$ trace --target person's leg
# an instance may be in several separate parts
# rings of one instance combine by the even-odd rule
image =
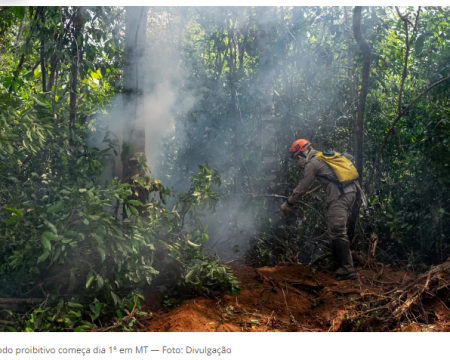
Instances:
[[[336,200],[331,203],[328,208],[328,232],[332,243],[333,255],[333,260],[337,263],[336,278],[338,280],[354,279],[354,267],[352,257],[351,258],[350,245],[346,228],[349,212],[356,198],[356,193],[348,193],[342,195]]]
[[[331,249],[331,259],[329,263],[325,266],[324,270],[329,271],[335,272],[337,270],[338,266],[338,265],[336,261],[337,257],[335,244],[332,240],[330,245]]]

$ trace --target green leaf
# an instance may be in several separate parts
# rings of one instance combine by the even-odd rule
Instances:
[[[50,231],[45,231],[42,235],[42,237],[44,237],[48,239],[49,240],[53,241],[57,241],[59,240],[58,236],[53,233],[49,232]]]
[[[88,279],[86,283],[86,288],[90,288],[89,287],[94,279],[95,278],[94,275],[91,275]]]
[[[103,287],[104,283],[104,281],[101,275],[97,275],[97,289],[101,289]]]
[[[70,307],[75,308],[83,308],[83,305],[82,305],[78,303],[69,302],[66,304]]]
[[[80,326],[79,326],[75,328],[74,327],[74,332],[82,332],[82,330],[91,330],[92,328],[92,326],[88,325],[82,325]]]
[[[21,210],[8,207],[3,207],[3,209],[7,210],[13,213],[22,217],[23,217],[23,212]]]
[[[144,206],[144,205],[141,201],[135,200],[128,200],[128,203],[132,205],[139,206]]]
[[[83,222],[85,225],[89,225],[89,223],[88,219],[85,218],[83,221]]]
[[[422,51],[424,46],[424,42],[425,38],[423,34],[417,38],[417,39],[415,43],[415,50],[416,54],[420,54]]]
[[[196,244],[192,242],[189,240],[187,240],[187,243],[191,246],[196,247],[200,247],[201,245]]]
[[[99,75],[95,72],[91,71],[89,73],[92,78],[95,79],[99,79]]]
[[[44,250],[52,251],[51,250],[51,245],[50,240],[45,236],[45,232],[41,237],[41,244]]]
[[[120,320],[121,319],[124,317],[122,312],[119,308],[118,310],[117,308],[116,313]]]
[[[3,85],[5,88],[9,88],[11,84],[12,80],[12,77],[11,76],[3,78]]]
[[[72,273],[71,272],[69,279],[69,286],[67,292],[69,293],[73,291],[75,287],[76,283],[76,278],[74,274]]]
[[[111,291],[110,293],[113,299],[115,305],[116,305],[120,302],[120,298],[113,292]]]
[[[47,212],[51,213],[55,213],[58,212],[64,208],[64,203],[61,201],[57,203],[50,206],[47,210]]]
[[[106,256],[106,251],[104,249],[100,248],[98,248],[98,250],[100,254],[102,261],[103,262],[105,260]]]
[[[195,269],[190,270],[192,271],[188,271],[190,272],[186,275],[185,280],[186,281],[188,282],[191,281],[192,278],[196,271]]]
[[[55,226],[51,223],[47,221],[47,224],[54,234],[57,235],[57,230]]]
[[[38,100],[34,97],[33,98],[35,101],[37,105],[44,107],[49,107],[52,105],[44,103]],[[38,71],[40,72],[40,68],[36,68],[39,69]],[[35,77],[36,75],[36,70],[35,72]]]
[[[138,211],[135,207],[130,205],[129,207],[132,213],[137,217],[139,216],[139,212]]]
[[[33,78],[34,76],[35,78],[34,72],[30,70],[31,71],[29,71],[24,74],[24,78],[27,80],[29,80]]]
[[[49,250],[45,249],[44,250],[40,257],[39,257],[37,262],[38,264],[46,260],[48,257],[50,253]]]
[[[19,218],[20,217],[14,214],[6,221],[6,226],[9,226],[15,224]]]
[[[26,7],[22,6],[11,6],[10,8],[12,12],[16,14],[16,15],[19,20],[23,20],[25,16],[26,12]]]

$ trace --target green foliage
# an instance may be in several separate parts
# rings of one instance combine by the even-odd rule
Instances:
[[[20,316],[9,311],[10,316],[16,323],[15,327],[10,326],[6,327],[5,331],[13,331],[22,330],[26,332],[71,331],[78,332],[91,331],[101,327],[101,321],[110,321],[114,323],[109,327],[117,331],[136,331],[135,323],[137,318],[145,318],[147,314],[138,310],[141,306],[141,301],[145,299],[139,294],[133,293],[123,299],[118,299],[116,303],[101,302],[95,298],[90,304],[88,299],[81,299],[78,297],[73,301],[66,301],[62,299],[55,303],[50,299],[46,301],[25,316]],[[129,319],[123,314],[132,314],[131,319]]]
[[[191,290],[206,293],[217,290],[238,291],[238,285],[227,268],[203,253],[219,251],[222,256],[234,257],[253,246],[248,255],[257,265],[274,265],[282,261],[305,262],[328,249],[324,223],[316,213],[307,208],[283,217],[267,210],[274,205],[268,198],[251,196],[267,192],[263,149],[268,143],[276,148],[278,167],[276,193],[287,195],[301,179],[302,171],[286,159],[287,146],[296,138],[309,138],[317,149],[329,148],[353,153],[352,131],[359,90],[362,59],[351,30],[352,9],[347,7],[280,7],[268,9],[271,19],[260,19],[256,8],[152,9],[148,24],[148,88],[153,91],[166,81],[167,69],[177,69],[174,83],[183,83],[174,90],[177,99],[197,99],[188,112],[184,101],[176,101],[171,112],[176,117],[176,132],[164,139],[156,169],[162,180],[151,178],[144,154],[135,152],[135,144],[120,143],[120,137],[106,130],[103,149],[87,147],[88,132],[94,131],[97,115],[105,113],[122,89],[124,8],[112,7],[29,7],[0,7],[0,297],[46,297],[45,302],[25,316],[15,316],[17,330],[38,331],[63,330],[89,330],[105,321],[125,331],[134,329],[125,315],[145,284],[157,284],[170,295],[186,284]],[[449,190],[450,184],[450,122],[449,83],[440,85],[422,97],[398,123],[383,152],[375,177],[368,180],[370,209],[360,215],[354,245],[358,251],[367,251],[367,236],[374,231],[379,237],[377,253],[381,260],[402,259],[410,268],[442,261],[450,254]],[[373,51],[365,118],[365,180],[370,172],[382,142],[398,112],[398,98],[406,51],[404,25],[392,7],[368,7],[363,10],[362,30]],[[449,7],[422,7],[416,26],[409,26],[410,51],[402,104],[403,109],[425,88],[448,75],[450,59],[448,27],[450,16]],[[277,139],[263,138],[260,110],[268,77],[272,88]],[[129,179],[101,181],[107,158],[136,162],[136,170]],[[270,34],[271,61],[260,60],[260,29]],[[77,48],[76,112],[70,106],[71,69]],[[323,194],[316,193],[305,200],[319,212],[324,212]],[[401,8],[415,25],[417,7]],[[81,27],[75,31],[75,14],[81,14]],[[169,59],[159,64],[157,58]]]
[[[328,248],[324,226],[320,218],[306,208],[299,215],[306,217],[306,222],[291,218],[279,219],[266,211],[267,199],[247,197],[253,193],[264,193],[263,156],[261,149],[266,142],[275,142],[278,150],[278,187],[272,192],[286,195],[295,187],[302,174],[297,167],[288,163],[286,157],[287,146],[296,138],[309,138],[317,149],[333,148],[339,151],[353,152],[353,125],[358,99],[362,58],[351,29],[353,9],[349,7],[280,7],[270,9],[273,20],[265,22],[270,33],[273,66],[269,69],[259,64],[258,14],[255,8],[230,9],[227,13],[214,8],[203,11],[187,11],[186,26],[182,43],[184,51],[183,62],[190,72],[189,88],[204,94],[195,110],[179,119],[186,126],[183,136],[170,137],[164,150],[164,164],[159,171],[168,174],[168,185],[176,186],[179,178],[194,170],[199,161],[207,161],[222,173],[221,203],[219,214],[211,222],[217,225],[210,232],[211,238],[220,238],[227,228],[230,239],[239,238],[241,243],[252,241],[258,264],[277,263],[280,259],[307,262]],[[431,264],[442,261],[450,254],[447,193],[448,183],[448,83],[438,86],[420,100],[399,122],[385,149],[374,179],[370,179],[370,209],[360,216],[354,247],[364,253],[367,249],[367,238],[373,230],[379,235],[378,254],[382,260],[402,259],[411,266],[423,262]],[[371,70],[365,117],[364,178],[368,177],[384,137],[398,113],[398,97],[405,59],[406,37],[403,23],[393,7],[366,7],[362,14],[362,30],[372,49]],[[410,13],[408,74],[405,82],[402,105],[403,109],[423,90],[436,81],[448,76],[450,11],[448,7],[422,7],[415,26],[418,7],[400,7],[402,13]],[[262,139],[259,112],[264,77],[273,75],[274,108],[277,139]],[[234,243],[225,241],[220,252],[230,257]],[[322,212],[323,207],[317,198],[311,204]],[[234,97],[238,99],[238,113],[233,116]],[[239,52],[233,53],[228,45],[235,41]],[[245,218],[252,228],[239,223],[239,218]],[[263,241],[253,238],[256,229],[263,230],[257,237]],[[278,229],[274,235],[267,230],[275,225]],[[169,30],[161,27],[162,34],[169,37]]]
[[[225,291],[231,294],[237,294],[240,290],[238,281],[234,278],[233,273],[229,268],[223,265],[217,260],[204,259],[204,260],[196,262],[191,267],[189,273],[185,276],[185,281],[187,285],[200,292],[209,293],[212,291]]]
[[[94,329],[100,324],[115,321],[122,330],[134,329],[130,319],[122,321],[125,310],[130,312],[130,298],[135,299],[134,307],[140,307],[138,291],[153,281],[162,269],[162,275],[169,273],[179,281],[183,280],[193,262],[203,258],[203,244],[208,241],[207,227],[201,223],[201,209],[213,210],[219,198],[212,187],[221,184],[218,173],[209,169],[208,164],[200,166],[200,173],[192,177],[192,190],[178,195],[172,210],[165,206],[165,199],[173,193],[158,180],[150,177],[144,154],[134,153],[133,144],[123,144],[119,155],[118,138],[109,132],[105,134],[106,149],[88,148],[85,140],[92,129],[90,119],[111,105],[108,101],[120,90],[121,84],[115,80],[121,64],[120,47],[123,43],[118,28],[123,11],[115,8],[86,7],[82,31],[77,39],[78,49],[81,54],[77,95],[77,115],[74,127],[69,124],[70,104],[67,84],[70,79],[68,72],[72,59],[69,51],[60,51],[62,47],[67,47],[73,39],[72,28],[62,26],[76,8],[31,7],[4,9],[8,17],[2,17],[1,26],[20,31],[25,45],[22,49],[12,48],[3,56],[0,68],[0,240],[0,297],[41,297],[45,294],[46,300],[27,315],[9,314],[17,323],[16,330],[37,331],[72,330],[77,331]],[[139,172],[125,182],[115,179],[101,184],[104,160],[113,156],[137,162]],[[176,272],[153,260],[156,250],[170,251],[165,261],[181,264]],[[29,68],[44,55],[47,81],[55,75],[53,87],[43,94],[44,78],[40,67]],[[18,51],[23,51],[23,68],[16,69],[19,59],[13,55]],[[135,193],[142,191],[150,195],[145,202],[136,199]],[[42,54],[36,44],[45,42]],[[15,39],[11,36],[6,38],[10,43]],[[154,199],[157,194],[162,201]]]

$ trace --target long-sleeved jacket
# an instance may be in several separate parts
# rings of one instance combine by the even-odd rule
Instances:
[[[327,195],[326,202],[328,206],[333,201],[339,198],[341,194],[337,184],[337,178],[332,168],[323,161],[316,158],[315,155],[319,152],[314,149],[310,151],[306,160],[306,164],[303,177],[288,199],[289,203],[294,204],[300,200],[303,195],[307,192],[310,185],[316,176]],[[357,192],[357,188],[355,184],[350,184],[343,188],[343,193]],[[353,162],[354,160],[354,156],[344,153],[344,156]],[[328,180],[332,178],[335,182]]]

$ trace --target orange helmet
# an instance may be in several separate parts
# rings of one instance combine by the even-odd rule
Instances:
[[[305,139],[296,139],[291,145],[289,150],[291,158],[295,158],[301,153],[307,149],[309,147],[313,145],[307,140]]]

